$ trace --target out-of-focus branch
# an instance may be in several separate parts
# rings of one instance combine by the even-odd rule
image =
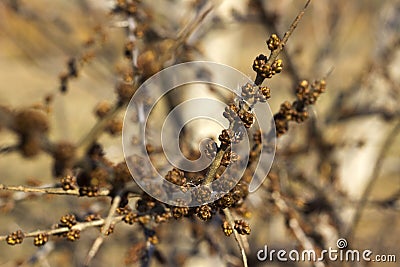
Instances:
[[[362,194],[361,198],[358,203],[355,210],[355,214],[346,234],[348,240],[350,243],[355,234],[356,229],[360,220],[362,216],[363,211],[368,201],[368,199],[372,191],[379,176],[386,153],[387,153],[395,140],[400,131],[400,120],[398,120],[394,128],[390,131],[385,140],[381,148],[377,158],[378,158],[376,162],[370,178]]]

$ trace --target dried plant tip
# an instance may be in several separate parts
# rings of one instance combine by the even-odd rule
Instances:
[[[47,243],[49,238],[48,236],[49,235],[45,233],[41,233],[37,235],[34,238],[33,242],[35,246],[42,246]]]
[[[12,245],[20,244],[22,243],[25,236],[21,230],[16,230],[18,231],[13,232],[7,236],[6,240],[7,244]]]
[[[229,223],[230,222],[224,221],[222,225],[222,227],[223,231],[226,236],[230,236],[233,232],[233,229]]]
[[[269,39],[268,39],[266,43],[267,43],[268,48],[270,51],[274,51],[274,50],[278,49],[279,46],[281,41],[279,37],[275,34],[272,34]]]
[[[243,220],[235,220],[235,223],[234,228],[239,234],[244,235],[249,235],[251,231],[249,224]]]

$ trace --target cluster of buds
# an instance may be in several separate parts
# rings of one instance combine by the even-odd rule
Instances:
[[[289,121],[302,122],[308,118],[308,114],[307,107],[315,103],[321,93],[325,92],[326,88],[326,82],[323,80],[314,82],[310,87],[308,81],[304,80],[298,84],[296,88],[296,92],[297,100],[292,103],[286,101],[282,104],[279,112],[274,115],[275,124],[277,132],[278,137],[288,131]]]
[[[230,222],[224,221],[222,225],[221,224],[222,228],[222,229],[224,233],[226,236],[230,236],[233,232],[233,229],[229,223]]]
[[[231,143],[231,137],[233,134],[232,130],[226,129],[225,128],[219,136],[219,140],[221,141],[221,146],[224,147],[228,147]]]
[[[311,85],[311,89],[307,80],[304,80],[300,82],[296,88],[296,94],[298,101],[302,102],[305,106],[314,104],[318,98],[320,94],[325,92],[326,88],[326,80],[316,81],[312,84]]]
[[[176,185],[183,186],[186,184],[186,179],[184,176],[184,172],[176,168],[171,169],[173,170],[168,171],[167,175],[165,177],[166,180]]]
[[[244,235],[249,235],[251,231],[249,224],[243,220],[235,220],[235,223],[234,228],[239,234]]]
[[[188,215],[189,213],[189,208],[187,207],[173,207],[172,210],[172,216],[176,219],[178,219]]]
[[[65,215],[60,218],[60,222],[58,226],[61,227],[66,227],[71,228],[77,223],[75,215],[71,214],[66,214],[68,215]]]
[[[265,103],[269,98],[270,100],[271,95],[270,88],[266,86],[258,86],[259,90],[257,92],[255,96],[255,100],[261,102],[261,103]]]
[[[34,238],[33,242],[35,246],[42,246],[47,243],[49,238],[48,234],[44,233],[41,233],[34,237]]]
[[[138,217],[139,217],[137,213],[133,212],[128,212],[130,213],[125,214],[124,218],[123,216],[123,221],[126,223],[131,225],[137,222],[138,222]]]
[[[74,177],[70,175],[67,175],[61,178],[61,185],[64,191],[65,190],[71,190],[75,189],[75,181]]]
[[[232,151],[227,151],[223,156],[221,161],[221,165],[226,167],[231,163],[236,162],[239,158],[239,157],[236,153]]]
[[[277,59],[271,64],[268,63],[268,57],[262,54],[258,55],[260,56],[257,56],[253,63],[253,69],[257,74],[257,76],[259,76],[265,79],[266,78],[272,78],[272,76],[276,74],[281,72],[283,68],[283,63],[281,59]]]
[[[70,229],[72,230],[68,231],[67,236],[66,234],[67,240],[72,241],[74,241],[80,238],[80,230],[76,229]]]
[[[197,208],[196,209],[196,214],[201,220],[206,221],[210,220],[212,217],[213,212],[211,207],[208,205],[204,205]]]
[[[80,196],[94,197],[98,196],[99,191],[99,187],[97,186],[82,186],[80,187],[79,188],[79,192]]]
[[[274,51],[274,50],[278,49],[279,46],[281,41],[279,37],[275,34],[272,34],[269,39],[268,39],[266,43],[267,43],[267,46],[270,51]]]
[[[20,230],[13,232],[7,236],[6,240],[7,244],[12,245],[20,244],[22,243],[25,236],[21,230]]]

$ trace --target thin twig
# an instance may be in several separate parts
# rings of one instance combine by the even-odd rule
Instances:
[[[234,219],[229,209],[230,208],[224,208],[223,211],[225,215],[227,221],[231,227],[232,227],[235,239],[237,243],[242,256],[243,263],[244,267],[248,267],[247,257],[246,254],[243,242],[242,237],[234,228],[235,224]]]
[[[88,228],[92,227],[96,227],[104,225],[106,220],[104,219],[98,219],[100,220],[96,220],[88,222],[79,222],[70,228],[68,227],[63,227],[54,229],[42,230],[38,230],[30,232],[23,232],[24,238],[30,238],[35,237],[40,234],[46,234],[50,236],[53,235],[57,235],[69,232],[71,230],[77,230],[82,231]],[[116,223],[121,222],[124,217],[125,216],[118,216],[112,218],[112,223]],[[2,235],[4,236],[0,236],[0,241],[3,241],[7,239],[7,235]]]
[[[305,13],[306,10],[311,1],[312,0],[308,0],[303,8],[296,17],[292,23],[288,30],[284,35],[277,49],[272,52],[268,60],[270,62],[274,62],[279,54],[282,50],[286,44],[289,38],[296,28],[298,24],[302,18]]]
[[[315,251],[314,245],[313,244],[308,237],[302,228],[299,222],[295,217],[290,215],[291,213],[289,209],[289,207],[278,191],[274,191],[272,194],[272,198],[274,201],[275,206],[280,210],[280,212],[289,218],[289,222],[288,225],[292,231],[297,240],[298,240],[303,248],[304,249],[310,251]],[[314,266],[319,267],[323,267],[326,265],[322,262],[313,262]]]
[[[104,241],[104,239],[107,235],[107,233],[112,223],[115,212],[121,201],[121,197],[122,196],[118,195],[113,199],[113,202],[111,206],[107,217],[104,222],[104,226],[102,228],[101,233],[94,242],[90,250],[89,251],[85,261],[85,265],[83,266],[89,266],[91,262],[91,261],[97,253],[100,247]]]

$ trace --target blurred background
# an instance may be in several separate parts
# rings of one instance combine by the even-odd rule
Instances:
[[[282,194],[289,205],[304,224],[306,234],[319,248],[335,247],[337,238],[347,238],[352,249],[370,249],[376,254],[394,254],[400,261],[400,108],[400,2],[370,0],[338,1],[318,0],[311,3],[280,57],[284,63],[284,72],[264,82],[271,88],[270,107],[275,114],[282,102],[295,100],[295,85],[302,79],[314,80],[326,78],[327,90],[310,110],[310,119],[301,124],[292,123],[288,133],[279,139],[275,161],[271,173],[279,177]],[[2,0],[0,4],[0,105],[14,109],[46,104],[46,97],[53,98],[49,105],[50,139],[77,141],[92,128],[96,121],[93,110],[100,101],[116,99],[115,86],[127,64],[123,57],[126,41],[126,18],[110,13],[116,3],[106,0],[33,0]],[[183,1],[164,0],[160,1],[142,1],[138,7],[144,10],[148,20],[138,22],[144,33],[139,53],[166,40],[174,40],[187,25],[198,20],[192,32],[173,59],[165,61],[162,67],[190,60],[208,60],[229,65],[254,78],[252,64],[256,55],[268,53],[265,42],[273,32],[282,37],[306,1],[297,0]],[[241,266],[240,254],[233,238],[223,236],[218,220],[205,223],[198,220],[185,219],[164,224],[159,229],[159,256],[152,260],[151,266]],[[17,229],[28,231],[50,228],[66,212],[78,213],[89,208],[106,212],[110,201],[100,199],[94,205],[92,199],[63,196],[29,196],[0,191],[0,235],[5,235]],[[267,184],[249,196],[246,202],[252,233],[247,237],[249,266],[313,266],[308,262],[259,262],[255,254],[266,245],[272,249],[289,249],[301,246],[288,225],[287,217],[273,205]],[[76,243],[56,239],[39,250],[28,241],[13,247],[0,242],[0,266],[80,266],[99,231],[89,228]],[[15,152],[1,152],[0,157],[0,184],[53,184],[52,158],[43,153],[28,159]],[[135,226],[117,225],[113,235],[108,238],[93,262],[93,266],[138,266],[137,262],[128,260],[141,238]],[[60,76],[71,57],[80,58],[88,55],[94,56],[81,66],[78,77],[69,81],[67,94],[60,93]],[[103,135],[99,139],[109,160],[116,162],[123,160],[121,138]],[[398,266],[398,263],[361,263],[329,262],[325,266]],[[17,137],[3,128],[0,132],[0,148],[17,143]],[[208,10],[205,17],[198,19],[204,10]],[[202,136],[196,136],[191,142],[201,140]],[[93,38],[97,40],[95,45],[88,45]],[[210,97],[219,97],[210,91]],[[159,54],[168,53],[160,48]]]

